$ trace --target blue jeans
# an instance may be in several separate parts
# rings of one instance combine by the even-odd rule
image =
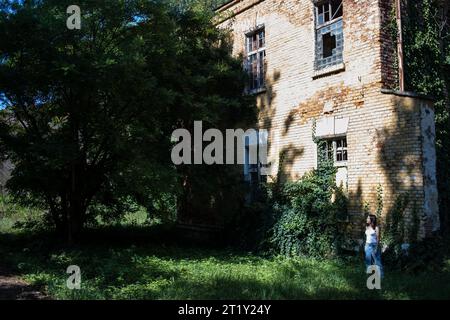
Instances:
[[[383,278],[384,274],[383,268],[381,260],[381,247],[376,244],[366,244],[365,247],[365,260],[366,268],[368,268],[373,265],[375,265],[379,267],[380,273],[380,277]]]

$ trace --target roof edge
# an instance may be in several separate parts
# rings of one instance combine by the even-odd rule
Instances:
[[[214,11],[219,12],[227,9],[233,5],[234,5],[234,1],[236,3],[241,1],[243,0],[228,0],[220,5],[214,9]]]
[[[425,100],[427,100],[431,102],[435,102],[436,100],[436,98],[432,96],[418,93],[409,91],[401,91],[392,89],[388,89],[382,88],[381,91],[381,93],[386,94],[392,94],[397,96],[415,98]]]

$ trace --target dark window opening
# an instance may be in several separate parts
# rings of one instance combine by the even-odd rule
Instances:
[[[332,56],[334,51],[336,48],[336,36],[331,34],[332,33],[327,33],[322,36],[323,46],[323,58],[327,58]]]

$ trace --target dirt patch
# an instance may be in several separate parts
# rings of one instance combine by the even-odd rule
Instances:
[[[40,291],[36,287],[29,284],[21,279],[17,276],[12,274],[4,269],[0,267],[0,300],[48,300],[51,298]]]

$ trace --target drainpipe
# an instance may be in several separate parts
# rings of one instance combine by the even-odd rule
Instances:
[[[399,79],[399,88],[401,92],[405,91],[404,68],[403,44],[402,18],[401,11],[401,0],[395,0],[396,2],[396,16],[398,33],[397,38],[397,47],[398,57]]]

